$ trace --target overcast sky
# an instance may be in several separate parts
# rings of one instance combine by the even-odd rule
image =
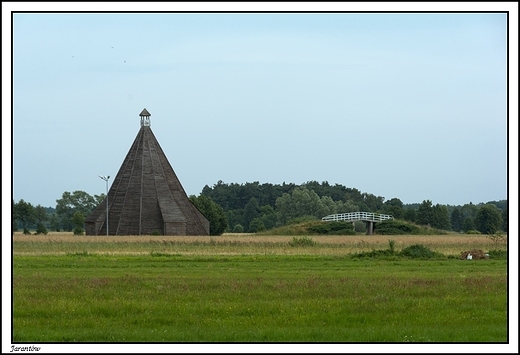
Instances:
[[[389,199],[396,197],[407,203],[419,203],[427,199],[436,204],[460,205],[507,199],[508,134],[507,95],[507,15],[503,13],[192,13],[160,13],[17,13],[13,15],[12,199],[53,207],[65,191],[83,190],[91,195],[105,193],[105,183],[98,175],[115,177],[140,128],[139,114],[145,107],[151,114],[151,128],[188,195],[198,195],[205,185],[213,186],[220,180],[226,183],[302,183],[313,180],[336,183]]]

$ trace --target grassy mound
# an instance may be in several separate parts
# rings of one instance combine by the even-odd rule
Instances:
[[[257,233],[259,235],[286,235],[290,236],[301,235],[355,235],[356,233],[352,222],[340,221],[323,221],[307,217],[303,217],[291,221],[287,224],[270,230]],[[448,233],[445,231],[418,225],[407,221],[399,220],[388,220],[375,224],[375,234],[382,235],[443,235]]]
[[[441,230],[420,226],[410,222],[399,220],[387,220],[376,224],[375,234],[383,235],[435,235],[446,234],[446,232]]]
[[[302,235],[355,235],[354,227],[351,222],[345,222],[337,221],[326,222],[319,220],[310,220],[300,223],[294,223],[275,228],[268,231],[257,233],[259,235],[287,235],[289,236]]]

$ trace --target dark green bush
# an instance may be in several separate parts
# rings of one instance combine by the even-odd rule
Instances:
[[[383,250],[373,250],[369,252],[362,252],[354,254],[353,257],[358,258],[367,258],[382,257],[395,256],[399,255],[395,253],[395,241],[393,240],[389,240],[389,249]]]
[[[322,222],[318,224],[312,225],[307,228],[308,232],[312,234],[331,235],[354,235],[355,233],[354,228],[351,222],[333,221],[328,222]]]
[[[232,232],[235,233],[243,233],[244,231],[244,229],[242,225],[240,224],[236,224],[234,227]]]
[[[383,235],[390,235],[411,234],[422,234],[421,229],[417,226],[413,224],[407,222],[396,220],[389,220],[376,224],[376,233]]]
[[[38,222],[37,228],[35,234],[37,235],[42,234],[47,235],[48,233],[48,232],[44,224],[40,222],[39,224]]]
[[[430,258],[434,257],[441,256],[441,254],[434,252],[425,246],[419,244],[415,244],[402,250],[399,254],[406,257],[415,258]]]
[[[482,233],[476,230],[469,230],[465,232],[467,233],[465,234],[480,234]]]
[[[490,259],[507,259],[507,250],[490,250],[488,254]]]
[[[389,249],[385,249],[387,250],[374,250],[367,252],[363,252],[352,254],[353,258],[369,258],[382,257],[395,256],[394,252]]]

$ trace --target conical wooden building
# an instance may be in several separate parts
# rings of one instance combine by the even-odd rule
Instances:
[[[86,230],[86,235],[151,235],[155,234],[166,235],[209,235],[209,222],[195,206],[191,203],[182,186],[153,133],[150,126],[150,113],[144,108],[140,114],[141,122],[141,127],[108,192],[107,197],[85,220]]]

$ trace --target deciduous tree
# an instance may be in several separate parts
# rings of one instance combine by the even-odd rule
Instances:
[[[250,223],[256,218],[260,216],[259,205],[257,199],[253,197],[251,197],[246,205],[244,209],[244,226],[246,230],[246,231],[250,231]]]
[[[83,224],[84,226],[85,217],[81,212],[77,211],[76,211],[71,218],[71,222],[72,222],[74,226],[74,230],[73,231],[74,235],[81,235],[84,233]]]
[[[417,223],[423,225],[431,225],[433,220],[433,218],[432,201],[428,200],[424,200],[420,205],[417,212]]]
[[[392,199],[385,201],[383,205],[383,211],[397,219],[401,219],[403,216],[403,203],[400,199],[396,198],[392,198]]]
[[[22,198],[18,203],[14,205],[14,215],[15,219],[21,223],[23,230],[23,234],[31,234],[28,228],[30,224],[34,223],[36,219],[35,216],[35,212],[34,208],[31,203],[25,202]]]
[[[61,199],[56,200],[56,213],[60,220],[63,230],[70,231],[74,226],[71,219],[75,212],[80,212],[86,218],[99,203],[100,198],[102,200],[101,196],[94,196],[94,197],[83,191],[68,192],[64,192]]]
[[[36,234],[48,234],[47,229],[44,223],[48,220],[48,216],[46,210],[43,206],[39,205],[37,205],[34,210],[35,219],[37,224]]]
[[[438,204],[436,204],[436,205],[432,207],[432,217],[431,226],[438,229],[449,230],[451,229],[451,225],[447,206]]]
[[[451,216],[451,226],[453,231],[460,232],[462,229],[462,216],[461,212],[459,208],[456,208],[452,211]]]
[[[484,234],[490,234],[495,233],[499,231],[502,225],[502,215],[499,209],[495,205],[491,204],[487,204],[480,207],[476,215],[475,221],[475,225],[478,231]]]
[[[221,206],[217,204],[210,198],[206,196],[200,195],[197,197],[193,195],[189,197],[192,202],[207,219],[210,223],[210,235],[220,235],[227,229],[228,225],[228,221],[225,213]]]
[[[279,221],[282,225],[295,218],[306,216],[312,216],[317,218],[321,218],[329,214],[333,214],[337,212],[337,206],[330,197],[326,196],[321,198],[313,191],[306,188],[295,188],[290,195],[286,193],[284,194],[276,200],[276,207]]]

